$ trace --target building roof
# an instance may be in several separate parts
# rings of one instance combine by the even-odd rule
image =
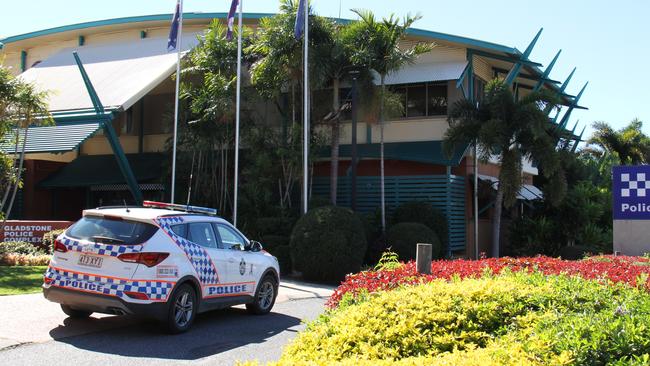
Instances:
[[[77,52],[104,108],[116,110],[126,110],[166,79],[176,70],[177,56],[175,52],[170,53],[166,51],[167,38],[156,38],[131,40],[124,42],[83,46],[84,47],[67,48],[49,57],[18,76],[25,81],[33,83],[49,93],[47,97],[50,112],[80,110],[94,107],[91,100],[72,52]],[[189,50],[198,43],[196,33],[183,34],[182,44],[184,50]]]
[[[114,155],[82,155],[77,158],[54,173],[39,183],[39,186],[43,188],[57,188],[86,187],[98,185],[115,184],[125,183],[125,179],[120,170]],[[141,154],[127,154],[126,156],[129,163],[138,182],[146,182],[155,180],[159,178],[161,173],[164,159],[164,155],[157,153],[145,153]]]
[[[30,127],[28,130],[27,139],[25,146],[25,153],[60,153],[74,150],[81,145],[84,141],[92,136],[102,127],[98,120],[87,120],[73,123],[59,123],[55,126]],[[13,153],[15,146],[14,140],[6,140],[0,143],[0,149],[7,153]],[[21,149],[22,143],[23,135],[21,130],[19,146]],[[11,139],[16,135],[13,133],[8,133],[7,138]]]

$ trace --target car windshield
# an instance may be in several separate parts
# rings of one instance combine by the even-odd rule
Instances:
[[[141,244],[148,240],[156,232],[157,228],[152,225],[140,222],[123,220],[120,218],[108,218],[92,216],[85,216],[66,231],[66,235],[72,238],[106,244],[129,245],[134,245]]]

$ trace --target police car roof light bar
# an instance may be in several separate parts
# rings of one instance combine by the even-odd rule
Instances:
[[[142,206],[147,207],[158,208],[174,210],[182,211],[194,213],[200,213],[205,214],[212,215],[216,216],[218,212],[217,209],[204,207],[187,205],[167,203],[162,202],[150,201],[144,201]]]

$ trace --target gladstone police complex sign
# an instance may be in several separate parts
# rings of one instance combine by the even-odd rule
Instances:
[[[72,224],[72,222],[66,221],[15,221],[7,221],[0,231],[0,242],[28,242],[36,245],[40,245],[44,234],[53,230],[65,229]]]
[[[650,252],[650,165],[643,165],[639,166],[619,166],[613,167],[613,184],[612,193],[613,197],[614,241],[614,251],[627,255],[642,255]]]

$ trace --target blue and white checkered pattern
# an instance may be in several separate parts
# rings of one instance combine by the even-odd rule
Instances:
[[[161,217],[156,220],[159,226],[186,254],[199,277],[199,281],[204,285],[211,284],[216,284],[219,280],[217,271],[215,266],[206,250],[199,245],[177,235],[170,227],[183,222],[183,218],[179,216],[174,217]]]
[[[621,197],[646,197],[650,191],[650,177],[646,178],[646,173],[638,173],[634,174],[626,173],[621,173]]]
[[[83,252],[115,257],[121,254],[128,253],[139,253],[142,249],[142,245],[137,245],[133,246],[127,245],[110,245],[95,243],[81,244],[81,242],[67,237],[63,237],[59,240],[65,245],[68,250],[72,251]]]
[[[132,281],[89,274],[83,274],[49,267],[44,276],[52,281],[51,285],[72,289],[99,293],[104,295],[120,297],[126,300],[131,299],[123,293],[126,292],[137,292],[147,294],[150,299],[156,301],[166,301],[174,285],[174,282],[143,280]]]

